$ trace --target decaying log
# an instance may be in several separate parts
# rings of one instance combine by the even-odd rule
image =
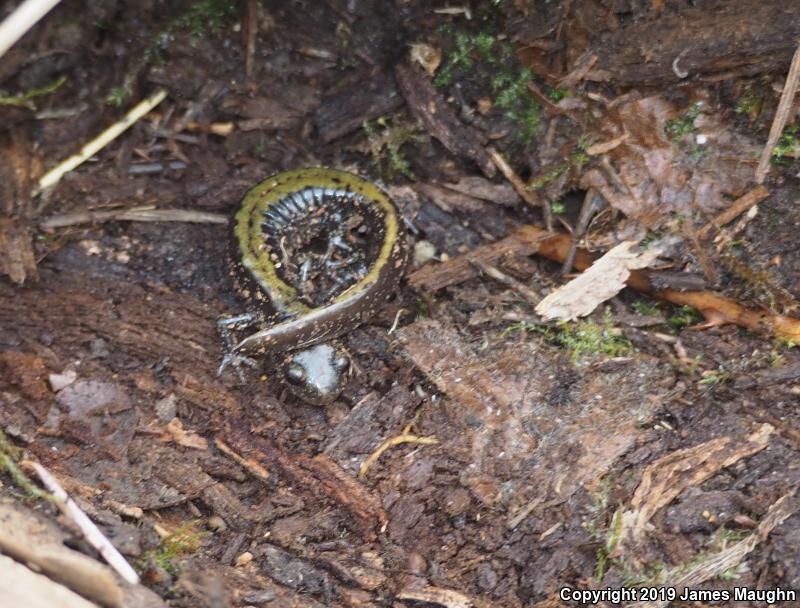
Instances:
[[[698,76],[706,80],[716,80],[755,75],[771,71],[785,72],[800,36],[800,21],[797,17],[797,5],[791,2],[720,0],[713,9],[707,4],[634,22],[612,31],[604,27],[588,49],[598,57],[597,63],[587,75],[588,79],[609,81],[617,85],[664,84]]]

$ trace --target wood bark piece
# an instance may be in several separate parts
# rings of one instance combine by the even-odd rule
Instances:
[[[579,486],[608,470],[618,457],[640,441],[643,423],[674,384],[673,371],[653,358],[642,355],[625,360],[615,369],[570,383],[570,398],[554,407],[549,401],[573,370],[568,364],[554,366],[552,348],[540,341],[509,338],[483,349],[445,322],[435,318],[419,320],[397,332],[400,345],[414,363],[449,398],[442,407],[452,426],[438,438],[443,442],[437,453],[457,455],[469,464],[459,479],[485,504],[504,507],[509,515],[507,525],[512,528],[543,504],[565,501]],[[541,516],[551,520],[553,512]]]
[[[473,160],[488,178],[494,177],[496,170],[478,135],[471,127],[460,122],[450,107],[434,87],[430,80],[420,68],[407,64],[398,64],[395,71],[398,84],[412,113],[421,121],[428,131],[446,147],[453,154]]]
[[[323,143],[329,143],[361,127],[365,121],[369,121],[390,113],[402,106],[403,100],[399,93],[394,79],[391,74],[381,73],[367,76],[361,81],[324,99],[314,118],[319,137]]]
[[[507,237],[497,242],[479,247],[463,255],[449,260],[440,264],[429,264],[413,272],[408,278],[409,285],[418,292],[435,292],[445,287],[463,282],[478,275],[479,271],[475,266],[474,262],[495,266],[504,258],[508,256],[528,256],[537,253],[539,246],[539,241],[548,238],[548,234],[540,229],[530,226],[524,226]]]
[[[671,452],[646,467],[630,504],[631,508],[622,514],[617,551],[620,555],[624,553],[632,559],[635,553],[633,545],[647,536],[647,526],[656,512],[669,504],[687,488],[699,485],[724,468],[767,447],[774,428],[768,424],[762,424],[753,432],[745,436],[735,437],[729,436],[719,437],[692,447]]]
[[[600,58],[588,74],[587,79],[608,80],[618,86],[677,82],[685,78],[719,79],[755,75],[776,70],[784,71],[790,62],[800,35],[800,24],[796,4],[776,1],[738,1],[722,0],[713,7],[707,4],[661,15],[653,19],[642,19],[610,32],[604,27],[604,33],[590,47]]]

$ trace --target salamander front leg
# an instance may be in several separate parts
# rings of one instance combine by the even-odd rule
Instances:
[[[217,328],[225,348],[225,352],[218,370],[220,376],[228,365],[232,365],[235,369],[241,383],[246,384],[246,378],[242,369],[243,364],[253,369],[258,369],[259,365],[254,359],[234,352],[235,343],[233,335],[233,331],[240,331],[253,326],[259,320],[257,316],[251,313],[247,313],[231,317],[222,317],[217,320]]]

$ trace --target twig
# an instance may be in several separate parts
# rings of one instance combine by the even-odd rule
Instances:
[[[490,159],[512,185],[523,200],[531,207],[537,207],[541,209],[544,217],[546,229],[552,232],[552,216],[549,204],[545,201],[541,199],[528,189],[522,180],[494,148],[489,147],[487,150],[489,154]]]
[[[596,193],[593,188],[589,188],[586,192],[577,223],[572,233],[572,239],[570,249],[562,265],[560,273],[562,276],[567,274],[572,271],[573,266],[579,243],[585,235],[591,221],[595,215],[605,204],[604,199]]]
[[[110,143],[161,102],[166,96],[166,91],[162,89],[158,91],[132,108],[126,115],[84,146],[79,153],[68,158],[42,176],[32,195],[36,196],[45,189],[57,184],[64,175],[77,167]]]
[[[258,8],[255,0],[246,0],[244,8],[243,44],[245,52],[245,73],[248,80],[252,77],[254,65],[255,51],[259,25],[258,20]]]
[[[780,100],[770,131],[767,142],[763,151],[756,170],[755,177],[756,183],[762,184],[768,171],[773,150],[779,139],[790,114],[800,79],[800,45],[798,45],[793,57]]]
[[[764,200],[769,194],[769,190],[761,184],[736,200],[725,210],[719,214],[712,220],[696,232],[696,237],[698,241],[702,241],[708,234],[712,230],[717,229],[732,221],[737,217],[748,209]]]
[[[110,221],[170,222],[204,223],[223,224],[228,223],[228,216],[216,213],[204,212],[188,209],[156,209],[153,205],[109,211],[83,212],[55,215],[43,221],[38,225],[44,230],[49,230],[87,223],[100,223]]]
[[[25,0],[0,26],[0,58],[12,46],[34,25],[57,4],[61,1],[59,0]]]
[[[381,443],[367,458],[362,464],[359,470],[358,476],[362,478],[365,477],[370,467],[379,459],[382,454],[390,448],[406,443],[425,445],[434,445],[440,443],[436,437],[425,437],[416,435],[409,433],[413,423],[406,426],[401,433],[401,434],[390,438]]]
[[[541,300],[541,296],[532,289],[522,283],[514,278],[501,271],[496,267],[486,263],[478,258],[469,260],[469,262],[487,276],[505,285],[519,294],[526,302],[535,307]]]
[[[124,580],[133,585],[139,584],[139,576],[125,559],[89,518],[68,495],[55,478],[41,465],[35,462],[29,462],[30,466],[34,469],[45,487],[56,497],[56,503],[63,513],[77,525],[89,543],[104,557],[106,561]]]

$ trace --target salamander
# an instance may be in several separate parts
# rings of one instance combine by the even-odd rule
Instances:
[[[327,168],[311,168],[280,173],[259,183],[244,196],[233,223],[233,237],[237,290],[257,308],[254,312],[220,320],[218,325],[228,348],[219,371],[230,363],[255,365],[248,355],[267,354],[282,370],[283,379],[296,395],[313,403],[325,403],[337,397],[350,362],[345,353],[329,342],[370,319],[383,306],[388,295],[397,287],[406,267],[408,255],[401,219],[394,203],[379,187],[351,173]],[[234,344],[230,333],[257,324],[261,326],[259,330]]]

